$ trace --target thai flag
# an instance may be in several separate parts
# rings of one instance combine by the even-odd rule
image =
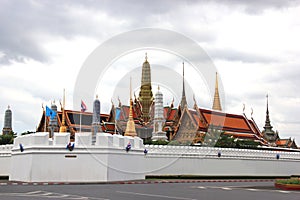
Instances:
[[[85,112],[87,109],[87,107],[85,103],[81,100],[81,112]]]

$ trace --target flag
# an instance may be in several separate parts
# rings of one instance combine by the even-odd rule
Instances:
[[[52,119],[56,116],[56,112],[51,109],[47,106],[46,107],[46,116],[50,116],[51,120]]]
[[[81,112],[85,112],[87,109],[87,107],[85,103],[81,100]]]
[[[24,150],[24,148],[22,144],[19,144],[20,150],[22,153]]]
[[[72,151],[74,149],[75,145],[74,143],[72,144],[71,142],[67,144],[66,149],[69,149],[67,150]]]
[[[116,108],[116,118],[114,119],[119,120],[120,118],[121,111],[120,108]]]
[[[128,143],[125,149],[126,149],[126,153],[127,152],[131,149],[131,145],[129,141]]]

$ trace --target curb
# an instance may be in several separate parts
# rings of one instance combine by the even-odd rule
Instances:
[[[24,186],[28,185],[32,186],[34,185],[38,186],[47,185],[78,185],[99,184],[153,184],[174,183],[199,183],[220,182],[274,182],[274,179],[234,179],[232,180],[160,180],[146,181],[148,180],[142,181],[126,181],[106,182],[93,182],[89,183],[75,182],[13,182],[7,181],[9,182],[0,182],[0,186]]]

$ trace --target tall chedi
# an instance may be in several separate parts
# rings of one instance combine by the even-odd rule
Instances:
[[[187,103],[185,91],[185,85],[184,70],[184,61],[183,63],[183,80],[181,81],[183,81],[182,96],[182,97],[181,101],[180,106],[182,112],[184,108],[187,107]]]
[[[215,90],[213,104],[212,110],[213,108],[213,110],[222,111],[221,103],[219,93],[218,78],[218,74],[216,71],[216,75]]]
[[[135,124],[133,118],[133,102],[131,94],[132,89],[131,88],[131,77],[130,80],[130,105],[129,116],[127,124],[125,134],[123,135],[127,136],[131,136],[133,137],[137,136],[136,130],[135,128]]]
[[[140,91],[138,99],[140,102],[142,106],[142,118],[145,123],[149,122],[150,118],[150,108],[153,102],[153,96],[151,82],[151,72],[150,65],[147,59],[147,54],[146,52],[145,61],[142,67],[142,75]]]
[[[4,126],[2,131],[3,135],[8,134],[12,132],[12,110],[11,112],[10,107],[9,105],[6,111],[5,110],[4,122]]]
[[[161,91],[160,92],[160,88],[158,85],[158,90],[156,94],[155,95],[155,105],[154,116],[153,125],[154,125],[153,129],[152,138],[150,138],[154,141],[159,141],[157,140],[163,141],[167,141],[166,131],[165,133],[163,130],[163,126],[165,122],[164,114],[163,101],[163,95]]]
[[[273,146],[277,145],[275,143],[278,137],[278,134],[274,131],[273,130],[273,126],[271,124],[270,118],[269,116],[268,95],[265,97],[267,98],[267,102],[266,117],[264,129],[262,132],[263,133],[263,137]]]
[[[100,102],[98,98],[98,95],[96,95],[96,99],[94,101],[93,106],[93,110],[92,127],[92,143],[94,144],[96,140],[96,134],[99,132],[101,132],[101,126],[100,121],[101,123],[100,112],[101,106]]]

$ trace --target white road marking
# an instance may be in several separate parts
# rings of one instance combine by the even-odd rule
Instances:
[[[49,192],[43,191],[31,191],[33,192],[21,193],[0,193],[0,196],[5,196],[22,197],[39,197],[46,198],[61,199],[78,200],[109,200],[111,199],[93,197],[87,197],[76,195],[71,195],[56,193]]]
[[[221,189],[226,190],[232,190],[232,188],[226,187],[221,187]]]
[[[251,188],[249,188],[245,190],[249,191],[262,191],[262,190]]]
[[[244,190],[256,192],[278,192],[286,194],[300,194],[300,192],[298,191],[287,191],[283,190],[269,189],[264,189],[250,188],[254,186],[228,186],[224,187],[220,186],[205,186],[207,187],[201,186],[193,186],[190,188],[207,189],[215,189],[230,190],[234,190],[232,189],[239,190]]]
[[[278,190],[280,191],[277,192],[284,193],[291,193],[291,191]]]
[[[28,195],[33,194],[42,193],[42,191],[31,191],[33,192],[28,192],[24,194],[30,194]]]
[[[195,199],[180,197],[169,196],[161,195],[154,194],[138,193],[132,192],[122,191],[116,191],[117,193],[121,193],[134,195],[145,196],[154,197],[161,198],[174,199],[189,200],[197,200]]]

